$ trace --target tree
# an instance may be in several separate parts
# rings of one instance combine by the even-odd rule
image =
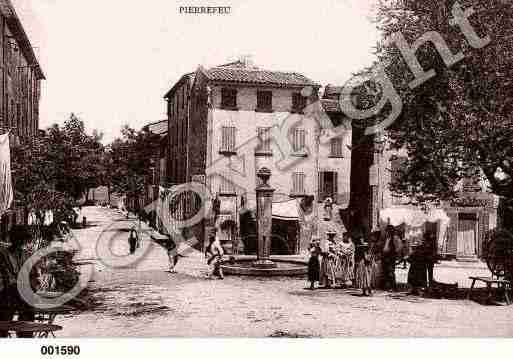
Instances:
[[[426,1],[422,0],[381,1],[377,14],[377,25],[383,36],[376,50],[379,62],[386,65],[386,72],[404,103],[400,118],[388,130],[394,148],[406,148],[409,158],[399,177],[392,187],[395,192],[408,195],[420,202],[426,202],[453,197],[456,183],[463,178],[475,176],[482,171],[490,184],[491,191],[503,198],[504,210],[510,214],[507,218],[513,218],[513,127],[512,123],[513,99],[513,21],[513,7],[507,1],[495,0],[482,0],[466,1],[460,5],[465,10],[471,5],[476,12],[468,18],[480,39],[490,36],[490,44],[481,48],[474,48],[457,26],[451,26],[450,21],[455,0]],[[425,72],[433,68],[437,75],[413,89],[409,85],[414,78],[396,43],[387,41],[400,32],[410,45],[429,31],[438,31],[454,55],[461,50],[465,55],[463,59],[448,68],[432,44],[423,45],[415,53]],[[506,224],[513,229],[513,223]]]
[[[88,192],[89,188],[97,186],[100,181],[98,173],[102,172],[103,163],[101,159],[104,149],[100,141],[102,136],[95,131],[89,136],[85,131],[83,122],[72,114],[69,120],[65,122],[62,128],[56,124],[52,126],[41,136],[23,142],[18,146],[14,146],[12,159],[13,169],[16,173],[15,180],[15,197],[20,204],[37,217],[39,223],[43,223],[46,211],[53,211],[55,220],[63,220],[67,218],[75,202]]]
[[[101,181],[98,175],[103,169],[102,157],[104,148],[101,142],[102,135],[96,131],[93,131],[92,135],[86,134],[84,123],[75,115],[71,114],[70,119],[64,123],[63,129],[55,125],[50,130],[50,134],[53,138],[56,150],[63,151],[55,157],[60,164],[60,159],[64,161],[63,166],[59,168],[63,170],[62,177],[58,181],[57,188],[69,194],[77,200],[83,196],[88,199],[89,189],[99,186]]]
[[[147,130],[136,131],[128,126],[122,128],[122,137],[114,140],[108,147],[108,155],[105,159],[108,161],[110,170],[107,176],[110,179],[114,192],[127,195],[134,198],[139,197],[144,191],[149,178],[153,175],[152,169],[155,165],[155,154],[158,153],[160,146],[160,136]]]
[[[51,141],[51,137],[45,135],[13,147],[13,154],[12,158],[13,170],[16,174],[14,184],[15,198],[19,206],[26,208],[26,211],[34,215],[36,220],[36,225],[43,225],[46,213],[51,210],[54,216],[54,220],[58,222],[62,220],[68,219],[73,203],[72,197],[62,192],[56,190],[56,179],[61,175],[60,164],[56,161],[56,153],[54,145]]]

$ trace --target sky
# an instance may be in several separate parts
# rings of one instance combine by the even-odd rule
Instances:
[[[136,128],[166,118],[164,95],[183,74],[196,70],[199,65],[212,66],[232,61],[243,55],[251,55],[256,66],[268,69],[299,72],[321,84],[343,84],[355,72],[370,64],[373,60],[372,47],[376,44],[378,35],[369,18],[372,0],[326,0],[308,1],[286,0],[179,0],[12,0],[48,79],[43,82],[40,112],[40,127],[45,128],[54,123],[63,123],[73,111],[84,121],[88,130],[97,129],[102,132],[106,143],[119,136],[121,127],[126,124]],[[179,6],[232,6],[230,15],[197,15],[179,13]]]

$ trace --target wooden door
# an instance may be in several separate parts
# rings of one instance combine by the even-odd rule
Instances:
[[[458,224],[457,247],[457,256],[477,256],[477,216],[474,214],[460,214],[458,217]]]

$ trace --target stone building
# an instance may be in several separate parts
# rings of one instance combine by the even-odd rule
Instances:
[[[0,0],[0,60],[2,64],[0,92],[1,110],[0,127],[3,131],[9,130],[22,140],[37,135],[39,127],[39,105],[41,80],[45,79],[43,72],[34,52],[33,48],[13,7],[9,0]]]
[[[172,183],[199,182],[206,184],[216,217],[202,228],[210,225],[222,229],[225,234],[225,242],[237,245],[240,226],[239,215],[242,211],[254,209],[256,205],[255,190],[257,184],[256,171],[265,166],[273,173],[269,184],[276,189],[273,199],[276,208],[290,208],[290,220],[297,224],[299,201],[311,195],[319,202],[330,196],[338,206],[347,206],[349,199],[349,186],[351,155],[349,148],[351,144],[350,123],[344,135],[323,143],[318,139],[326,126],[321,120],[332,119],[341,123],[345,121],[339,108],[328,102],[320,102],[318,95],[320,85],[298,73],[265,70],[257,67],[244,60],[206,69],[201,67],[193,74],[184,75],[167,95],[170,118],[170,147],[171,151],[170,178]],[[301,234],[287,229],[282,232],[286,240],[297,241]],[[292,253],[299,251],[298,243],[287,245]],[[186,101],[187,88],[190,92]],[[177,128],[175,137],[172,129]]]
[[[141,130],[154,134],[159,135],[160,139],[160,145],[148,162],[150,169],[150,175],[146,178],[145,189],[146,189],[141,207],[146,206],[157,200],[159,191],[159,186],[167,181],[167,163],[169,150],[168,141],[168,119],[147,124]]]
[[[1,65],[0,78],[0,134],[11,132],[11,143],[15,143],[28,140],[39,135],[39,105],[41,89],[41,81],[46,79],[34,52],[33,47],[10,0],[0,0],[0,61]],[[16,201],[9,212],[3,215],[0,222],[0,240],[6,240],[7,233],[13,224],[24,224],[27,220],[27,215],[25,210],[16,206]],[[13,182],[17,175],[13,172]]]

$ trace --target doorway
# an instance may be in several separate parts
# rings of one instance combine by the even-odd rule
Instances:
[[[332,199],[336,204],[337,200],[338,188],[337,189],[338,176],[338,172],[328,171],[319,172],[319,190],[318,197],[319,201],[323,201],[328,197]]]
[[[457,257],[477,257],[477,233],[478,223],[477,214],[473,213],[458,213],[458,223],[457,246]]]

